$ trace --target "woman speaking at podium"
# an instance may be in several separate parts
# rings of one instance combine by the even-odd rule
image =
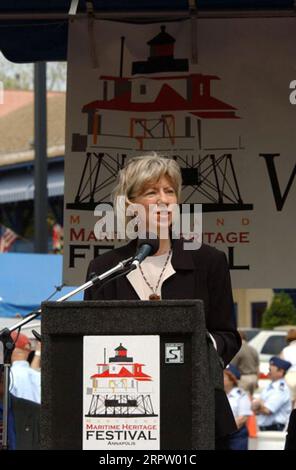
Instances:
[[[204,302],[206,325],[215,347],[225,366],[229,363],[240,348],[241,341],[233,320],[233,303],[230,276],[225,253],[202,243],[199,249],[184,249],[185,240],[181,237],[177,238],[172,236],[173,207],[179,203],[182,183],[181,170],[175,160],[154,155],[131,158],[127,165],[119,172],[118,181],[114,191],[114,207],[135,208],[136,220],[139,234],[143,228],[146,233],[157,233],[159,240],[159,246],[154,256],[147,256],[141,264],[127,275],[114,280],[103,287],[96,285],[85,291],[85,300],[125,300],[200,299]],[[222,390],[215,395],[216,419],[216,449],[227,448],[227,436],[236,431],[236,425],[226,396]],[[137,248],[137,238],[126,245],[103,254],[91,261],[86,278],[90,278],[92,273],[100,274],[122,260],[134,256]]]

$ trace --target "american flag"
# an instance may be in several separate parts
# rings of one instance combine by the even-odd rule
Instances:
[[[7,227],[0,225],[0,253],[3,253],[8,252],[11,246],[15,241],[18,237],[18,235],[13,231]]]

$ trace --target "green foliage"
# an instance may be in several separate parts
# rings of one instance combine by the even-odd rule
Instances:
[[[18,64],[10,62],[0,53],[0,81],[2,82],[4,90],[12,89],[15,90],[33,90],[33,64]]]
[[[23,64],[13,63],[7,60],[0,52],[0,81],[4,90],[12,89],[15,90],[33,90],[34,72],[34,68],[33,64]],[[47,91],[65,91],[66,87],[67,62],[49,62],[46,67],[47,85]]]
[[[274,296],[273,300],[270,306],[265,311],[263,314],[261,327],[271,329],[277,326],[286,325],[296,325],[296,309],[294,305],[293,301],[289,294],[284,292],[280,292]]]

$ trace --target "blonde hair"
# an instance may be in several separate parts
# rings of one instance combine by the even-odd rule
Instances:
[[[159,180],[163,176],[168,177],[176,194],[178,203],[180,199],[182,183],[181,171],[179,166],[175,160],[160,156],[155,152],[151,153],[153,154],[131,158],[123,169],[119,173],[117,183],[113,191],[113,200],[115,204],[117,199],[120,196],[124,196],[126,205],[130,204],[134,199],[140,195],[145,185]]]

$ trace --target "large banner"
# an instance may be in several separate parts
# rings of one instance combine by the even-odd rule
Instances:
[[[119,170],[133,156],[147,154],[152,151],[175,158],[182,168],[183,183],[182,202],[188,204],[203,203],[203,241],[225,251],[228,257],[234,288],[278,287],[295,288],[296,270],[296,230],[295,203],[296,199],[295,132],[296,107],[294,98],[296,22],[295,18],[257,19],[200,19],[196,38],[192,35],[189,21],[135,25],[108,21],[95,21],[93,31],[84,18],[70,23],[68,67],[67,124],[65,173],[64,282],[71,285],[83,283],[90,260],[114,245],[112,238],[97,241],[93,230],[100,214],[93,212],[99,203],[108,202]],[[194,50],[197,46],[197,60],[192,60]]]

